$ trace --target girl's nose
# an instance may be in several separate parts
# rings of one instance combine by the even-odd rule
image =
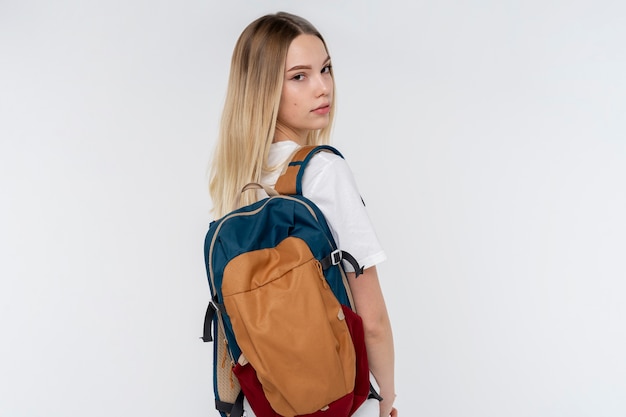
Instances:
[[[318,83],[316,92],[318,97],[321,96],[327,95],[331,92],[332,88],[332,78],[325,76],[323,75],[325,74],[320,74],[318,78]]]

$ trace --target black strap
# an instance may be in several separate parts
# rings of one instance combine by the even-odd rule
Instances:
[[[356,277],[363,273],[363,267],[359,265],[355,258],[349,253],[345,251],[340,250],[336,250],[320,261],[323,269],[327,269],[331,266],[339,263],[343,260],[348,261],[353,267],[355,271]]]
[[[215,407],[217,411],[225,413],[230,413],[234,405],[235,404],[231,403],[220,401],[216,399],[215,402]]]
[[[243,391],[240,391],[239,395],[238,395],[234,405],[233,406],[229,417],[242,417],[243,415],[243,404],[244,396]]]
[[[234,403],[230,403],[217,400],[215,402],[215,406],[217,410],[224,413],[229,414],[229,417],[243,417],[243,404],[244,396],[243,391],[240,391]]]
[[[201,338],[204,342],[213,342],[212,331],[212,324],[217,308],[213,302],[209,302],[205,315],[203,334]]]
[[[379,401],[379,402],[383,400],[383,399],[380,395],[375,389],[371,382],[370,383],[370,392],[368,396],[368,399],[375,399]]]

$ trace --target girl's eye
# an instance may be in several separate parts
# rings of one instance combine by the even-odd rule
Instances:
[[[322,73],[330,73],[332,68],[332,65],[329,64],[327,65],[322,69]]]
[[[291,78],[294,80],[297,81],[302,81],[304,78],[304,74],[297,74]]]

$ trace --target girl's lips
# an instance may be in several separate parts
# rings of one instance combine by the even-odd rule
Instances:
[[[312,112],[313,112],[320,115],[324,115],[329,113],[330,111],[330,106],[328,105],[326,105],[313,110]]]

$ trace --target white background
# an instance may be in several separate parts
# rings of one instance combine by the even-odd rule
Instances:
[[[209,222],[206,171],[224,97],[230,56],[237,36],[250,21],[264,13],[285,10],[306,16],[325,34],[334,63],[339,109],[333,140],[350,162],[389,259],[379,268],[394,327],[397,350],[397,404],[403,417],[626,416],[626,81],[626,8],[621,1],[316,1],[217,2],[204,0],[20,1],[0,0],[0,417],[214,416],[211,385],[211,346],[199,340],[208,292],[201,245]]]

